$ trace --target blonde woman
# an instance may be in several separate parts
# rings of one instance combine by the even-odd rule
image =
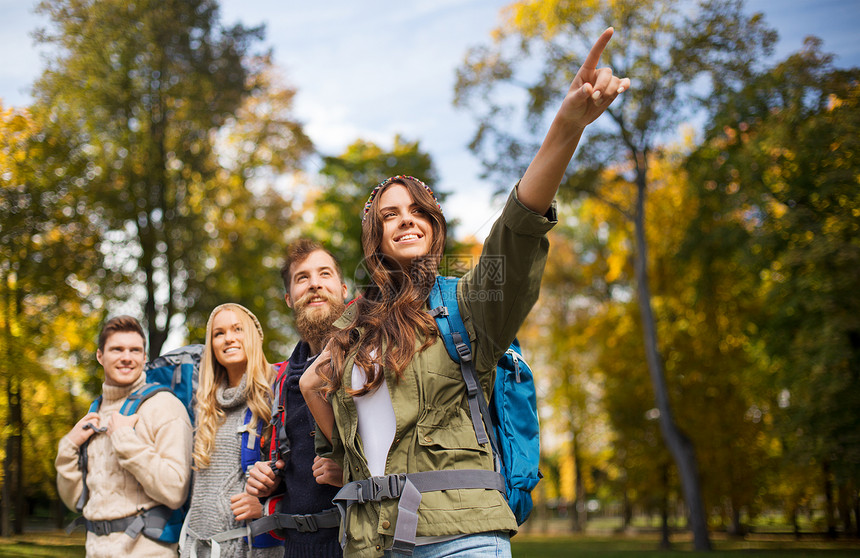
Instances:
[[[207,326],[204,353],[201,361],[196,399],[196,427],[193,451],[194,473],[191,505],[186,521],[185,536],[181,543],[181,556],[206,558],[219,555],[223,558],[236,558],[249,556],[265,558],[283,556],[283,549],[280,545],[260,548],[261,544],[277,544],[273,539],[255,540],[252,549],[243,535],[245,523],[262,516],[262,507],[258,499],[244,492],[245,474],[242,464],[242,447],[252,445],[242,443],[243,431],[247,440],[253,441],[259,455],[259,425],[267,425],[271,415],[272,383],[276,372],[263,355],[263,333],[259,321],[249,310],[238,304],[228,303],[216,307],[210,315]]]

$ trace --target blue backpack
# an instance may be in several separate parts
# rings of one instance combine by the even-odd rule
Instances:
[[[531,492],[542,476],[539,470],[540,448],[539,423],[533,374],[523,357],[517,339],[512,343],[497,364],[496,378],[489,407],[480,387],[474,365],[469,337],[460,315],[456,294],[459,278],[437,276],[429,297],[430,313],[435,319],[449,356],[460,365],[467,388],[470,411],[478,442],[482,444],[490,440],[499,470],[504,477],[508,503],[520,525],[527,519],[533,507]]]
[[[183,347],[160,356],[145,364],[146,383],[139,389],[130,394],[122,404],[119,413],[126,416],[136,413],[141,404],[157,393],[168,391],[172,393],[183,403],[193,425],[193,398],[197,382],[197,374],[204,345],[196,344]],[[185,503],[178,509],[172,510],[164,506],[157,506],[137,516],[109,521],[90,521],[80,516],[70,524],[67,531],[81,525],[99,534],[123,531],[134,539],[141,534],[155,540],[167,543],[174,543],[178,541],[182,525],[190,504],[190,494]],[[83,490],[75,508],[80,514],[88,498],[87,475],[87,441],[81,446],[79,454],[79,467],[82,473]],[[97,412],[101,404],[102,396],[98,396],[90,405],[89,412]],[[102,432],[107,429],[101,426],[96,432]]]
[[[255,463],[264,459],[261,445],[264,426],[263,421],[258,421],[253,439],[249,439],[251,430],[249,426],[252,418],[252,412],[250,408],[245,411],[244,420],[245,430],[241,432],[240,459],[243,472],[246,476]],[[257,534],[253,532],[253,541],[251,546],[255,548],[264,548],[283,545],[283,539],[278,538],[267,532]],[[217,535],[212,539],[222,542],[231,538],[238,538],[240,532],[247,543],[247,534],[251,532],[249,527],[235,530],[232,537],[229,532]]]

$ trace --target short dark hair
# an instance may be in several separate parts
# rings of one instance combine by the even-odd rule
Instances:
[[[284,258],[284,262],[280,270],[286,292],[289,292],[291,281],[291,269],[292,265],[301,263],[313,252],[320,250],[329,255],[332,259],[335,265],[335,269],[339,279],[343,283],[343,273],[340,263],[334,255],[319,242],[306,238],[300,238],[286,247]]]
[[[140,323],[136,318],[126,315],[122,315],[111,318],[104,324],[98,337],[98,349],[103,351],[107,338],[111,335],[118,332],[134,332],[140,335],[144,342],[144,349],[146,345],[146,338],[142,327]]]

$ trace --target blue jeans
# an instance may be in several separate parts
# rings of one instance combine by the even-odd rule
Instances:
[[[511,558],[511,551],[509,535],[507,532],[496,531],[466,535],[449,541],[418,546],[414,548],[413,558],[471,557],[486,558]],[[384,558],[406,558],[406,555],[389,550],[384,552]]]

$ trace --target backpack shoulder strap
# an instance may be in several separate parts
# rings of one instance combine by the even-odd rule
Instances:
[[[498,446],[495,440],[488,405],[480,386],[474,364],[469,337],[460,314],[456,292],[459,278],[437,276],[429,296],[430,315],[434,317],[449,356],[460,365],[467,391],[467,398],[474,429],[479,445],[490,441],[494,451]]]
[[[459,278],[437,276],[429,296],[428,304],[431,316],[435,318],[447,351],[450,357],[456,362],[461,363],[461,352],[466,355],[466,360],[471,360],[471,347],[470,340],[460,313],[456,295]],[[457,347],[461,342],[465,347]]]
[[[250,428],[250,424],[253,416],[250,408],[247,408],[244,417],[243,424],[238,430],[240,437],[240,455],[242,474],[246,474],[255,463],[261,459],[260,447],[263,428],[262,421],[258,421],[255,429]]]
[[[99,410],[102,400],[102,395],[100,395],[95,399],[93,400],[89,408],[88,412],[96,412]]]
[[[158,384],[147,383],[139,389],[130,394],[123,403],[120,409],[120,414],[128,416],[136,413],[141,404],[157,393],[166,391],[171,392],[170,388],[164,385]]]
[[[170,391],[169,387],[158,384],[144,384],[144,386],[130,394],[123,403],[120,409],[120,414],[128,416],[135,413],[142,403],[157,393],[164,391]],[[82,512],[83,508],[88,500],[89,493],[86,481],[88,469],[88,457],[87,448],[89,441],[88,439],[79,449],[79,455],[78,464],[82,474],[82,492],[75,506],[78,512]],[[103,398],[100,394],[91,404],[89,408],[89,412],[97,412],[100,407]]]
[[[289,359],[277,365],[277,373],[274,385],[274,395],[272,403],[272,411],[270,423],[273,427],[268,456],[271,461],[273,470],[275,470],[274,464],[277,460],[279,455],[285,462],[288,461],[290,452],[290,441],[285,431],[286,405],[286,395],[284,391],[284,384],[286,380],[286,374],[289,363]]]
[[[78,461],[78,467],[82,474],[82,491],[80,496],[75,505],[76,511],[80,514],[88,499],[88,488],[86,483],[88,468],[88,455],[87,450],[89,439],[79,448]],[[102,401],[102,395],[99,396],[93,400],[87,412],[98,412]]]

